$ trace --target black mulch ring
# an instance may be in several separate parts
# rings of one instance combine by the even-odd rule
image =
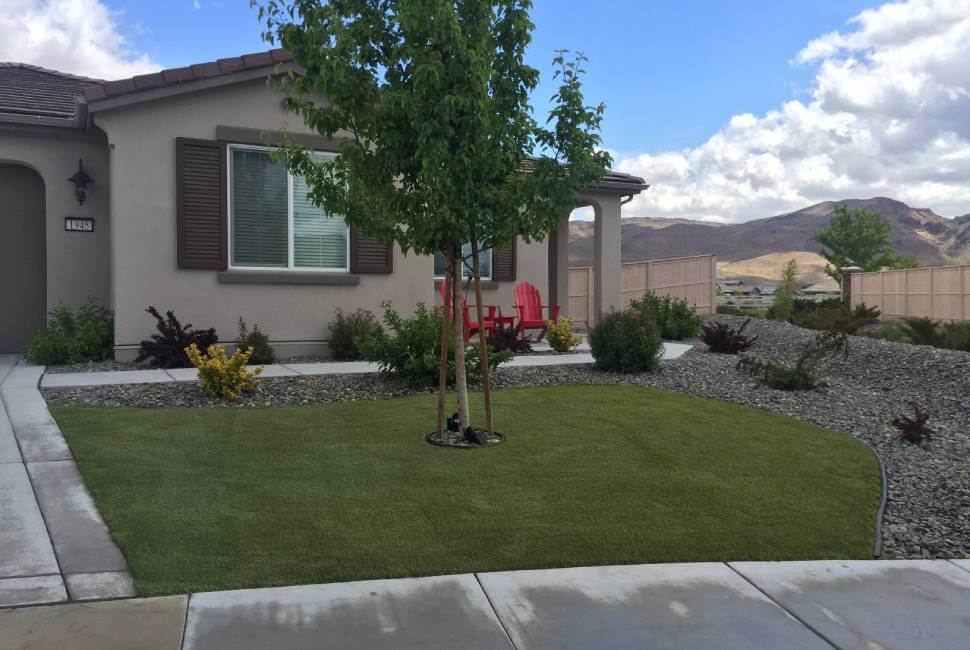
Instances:
[[[462,433],[456,432],[446,431],[440,435],[436,432],[432,432],[426,435],[425,439],[429,443],[436,446],[463,449],[471,449],[492,447],[505,441],[505,436],[499,432],[495,432],[485,445],[480,445],[468,442]]]

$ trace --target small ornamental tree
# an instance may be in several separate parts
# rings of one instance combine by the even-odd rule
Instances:
[[[470,425],[460,312],[464,243],[470,244],[477,305],[482,303],[477,251],[508,246],[519,236],[527,241],[541,240],[558,227],[577,203],[580,190],[600,180],[611,162],[608,153],[596,150],[604,106],[587,107],[582,96],[583,55],[572,57],[559,50],[554,60],[559,87],[544,126],[535,121],[528,97],[538,84],[539,72],[523,62],[534,26],[528,15],[532,0],[330,0],[252,0],[265,27],[263,38],[290,51],[301,71],[288,70],[278,83],[286,106],[322,135],[340,140],[338,157],[322,163],[292,141],[283,146],[281,159],[292,172],[306,178],[310,199],[330,214],[338,214],[360,232],[421,256],[444,252],[448,268],[444,328],[454,337],[458,410],[462,431]],[[487,430],[492,433],[488,370],[483,373]],[[444,429],[445,379],[441,373],[438,430]],[[482,368],[487,369],[485,337],[480,337]],[[482,331],[483,313],[476,313]]]
[[[773,320],[786,321],[790,318],[794,309],[795,294],[796,292],[797,264],[795,260],[791,259],[786,264],[782,272],[780,283],[776,289],[773,296],[773,302],[768,311],[768,317]]]

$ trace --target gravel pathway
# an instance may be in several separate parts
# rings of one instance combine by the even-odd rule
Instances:
[[[772,411],[849,434],[870,444],[884,461],[889,477],[889,498],[883,528],[883,558],[970,557],[970,354],[852,336],[849,357],[823,361],[821,373],[830,386],[814,391],[790,393],[763,388],[735,370],[736,357],[710,354],[700,342],[681,358],[664,363],[657,374],[618,375],[579,365],[548,367],[500,368],[495,374],[496,388],[584,383],[643,385],[718,399]],[[376,375],[340,375],[263,379],[260,393],[240,399],[233,407],[292,405],[384,398],[430,391],[414,391],[398,381]],[[195,384],[147,384],[44,391],[48,401],[55,404],[151,407],[198,406],[225,406],[222,402],[205,397]],[[760,337],[750,352],[756,356],[795,358],[801,347],[817,334],[788,324],[754,319],[745,332]],[[907,411],[909,400],[928,408],[936,437],[922,448],[901,440],[890,423],[894,415]],[[736,324],[743,322],[741,317],[715,316],[710,318]]]

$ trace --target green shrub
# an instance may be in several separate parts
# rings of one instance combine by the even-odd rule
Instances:
[[[928,318],[909,317],[899,324],[890,324],[882,326],[877,330],[863,333],[864,336],[898,342],[919,345],[927,345],[939,348],[970,352],[970,322],[965,321],[942,324]]]
[[[363,340],[379,335],[382,331],[381,325],[370,311],[358,309],[346,316],[341,309],[337,309],[334,318],[328,325],[330,334],[329,345],[334,358],[341,360],[357,360],[363,357],[361,346]]]
[[[61,305],[50,312],[47,327],[36,332],[24,352],[24,357],[30,363],[40,365],[57,365],[108,360],[113,357],[113,316],[110,310],[91,301],[74,312],[68,307]]]
[[[716,306],[716,314],[727,315],[740,316],[744,315],[743,311],[739,308],[732,305],[720,304]]]
[[[652,294],[646,294],[642,299],[631,301],[629,309],[650,315],[654,318],[663,339],[674,340],[682,340],[697,337],[704,320],[690,307],[686,300],[669,297],[663,297]]]
[[[846,333],[829,330],[818,335],[804,346],[795,364],[767,359],[760,359],[744,356],[738,362],[736,368],[755,376],[758,382],[776,390],[793,391],[809,390],[826,386],[826,383],[817,377],[816,370],[818,362],[824,357],[841,353],[848,356],[848,341]]]
[[[895,324],[886,324],[881,326],[877,329],[860,332],[859,335],[870,338],[886,340],[899,343],[912,343],[909,338],[899,325]]]
[[[573,321],[572,317],[562,316],[555,322],[551,321],[547,321],[547,339],[552,350],[561,354],[568,353],[574,348],[582,342],[582,338],[572,332]]]
[[[944,347],[955,350],[970,352],[970,322],[965,321],[943,324],[944,336]]]
[[[881,312],[876,308],[870,308],[862,303],[851,310],[843,306],[835,307],[827,307],[811,310],[794,311],[789,322],[795,325],[808,329],[827,331],[831,330],[853,335],[857,334],[861,328],[877,323]]]
[[[634,309],[632,307],[622,312],[613,312],[603,317],[589,332],[589,340],[596,367],[603,370],[627,373],[645,372],[654,370],[658,366],[662,347],[662,340],[659,328],[653,315],[647,308]]]
[[[928,318],[908,317],[898,327],[901,337],[906,342],[918,345],[927,345],[940,348],[964,351],[970,351],[970,322],[964,322],[940,323]]]
[[[422,302],[417,305],[414,315],[410,318],[403,318],[389,303],[385,303],[383,320],[389,332],[380,328],[359,339],[360,348],[364,359],[378,363],[382,372],[395,374],[411,387],[437,386],[440,354],[441,310],[429,311]],[[481,376],[478,345],[469,345],[465,350],[467,376],[472,380]],[[493,370],[502,362],[509,360],[514,356],[510,349],[498,352],[489,349],[489,367]],[[454,345],[453,339],[449,335],[448,376],[449,384],[455,381]]]
[[[922,318],[911,317],[904,318],[900,328],[904,335],[908,338],[910,343],[917,345],[926,345],[936,347],[944,347],[945,341],[945,334],[943,330],[936,321],[928,318]]]
[[[241,317],[239,319],[239,329],[237,339],[237,348],[241,350],[246,350],[251,349],[252,351],[248,359],[249,363],[258,365],[275,363],[275,355],[268,336],[259,328],[258,323],[254,325],[252,331],[249,331],[247,325]]]

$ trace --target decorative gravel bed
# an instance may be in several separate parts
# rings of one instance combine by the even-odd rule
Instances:
[[[830,386],[816,391],[789,393],[762,388],[735,370],[736,357],[710,354],[700,342],[681,358],[663,363],[660,372],[640,375],[622,375],[600,372],[588,365],[500,368],[494,375],[496,388],[545,385],[623,383],[648,386],[699,395],[772,411],[849,434],[870,444],[884,461],[889,479],[889,498],[883,526],[883,558],[970,557],[970,354],[852,336],[849,357],[825,360],[820,368]],[[240,399],[234,407],[289,405],[388,398],[418,392],[395,380],[377,375],[332,376],[265,378],[260,393]],[[46,391],[47,400],[54,404],[150,407],[223,406],[222,402],[205,397],[194,383],[133,385]],[[752,355],[791,358],[817,333],[784,323],[753,319],[746,332],[760,337],[751,350]],[[890,423],[894,415],[908,411],[908,401],[915,401],[928,409],[936,436],[922,448],[901,440]],[[742,317],[714,316],[718,320],[740,325]]]
[[[61,365],[47,365],[44,371],[48,374],[86,373],[95,372],[124,371],[147,369],[147,366],[133,362],[127,362],[112,360],[107,360],[103,361],[95,361]]]

